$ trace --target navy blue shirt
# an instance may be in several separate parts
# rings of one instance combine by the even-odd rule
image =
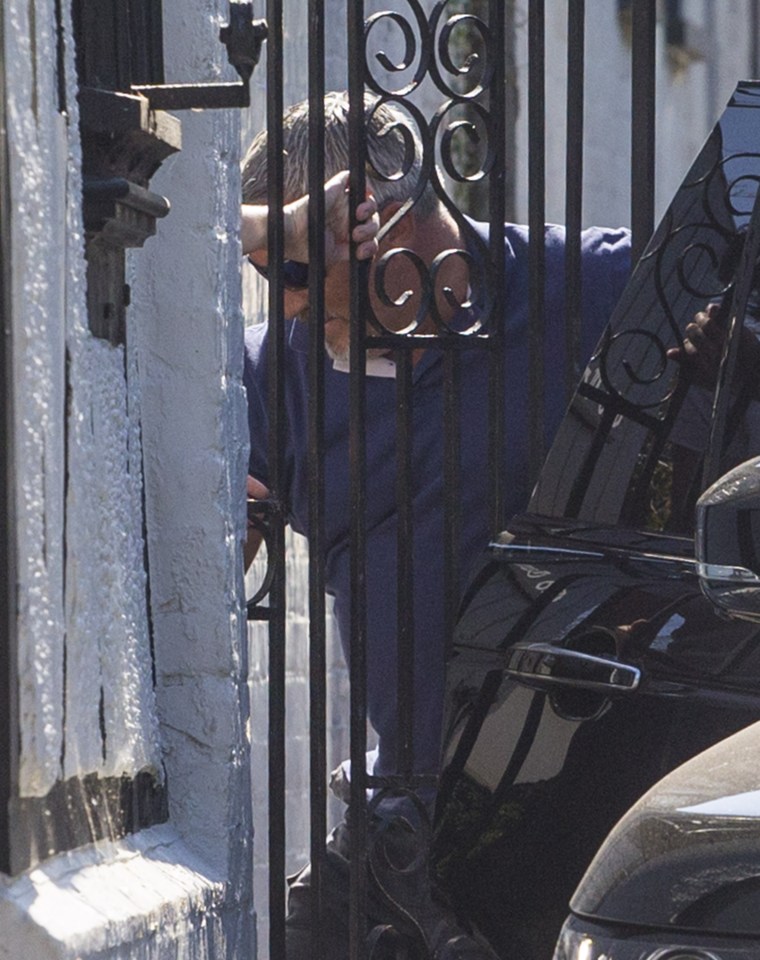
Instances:
[[[443,353],[433,345],[419,358],[413,373],[413,467],[414,555],[415,719],[415,772],[438,772],[444,684],[443,525]],[[396,459],[396,389],[394,379],[368,376],[366,386],[367,495],[366,500],[367,571],[368,707],[370,721],[380,737],[375,774],[395,773],[396,715],[396,590],[397,566]],[[505,290],[503,302],[505,365],[505,459],[502,476],[507,516],[526,508],[528,500],[528,289],[527,228],[509,224],[505,228]],[[325,355],[326,589],[331,596],[346,657],[350,651],[349,480],[349,376],[335,370]],[[460,427],[462,444],[460,469],[461,535],[460,568],[463,576],[495,532],[488,524],[488,354],[476,347],[461,351]],[[307,329],[302,321],[292,321],[285,360],[285,485],[277,493],[286,505],[291,526],[308,537],[308,380]],[[592,228],[583,234],[583,355],[589,357],[621,293],[629,270],[629,236],[626,230]],[[554,435],[565,408],[564,229],[546,227],[545,423],[548,441]],[[266,323],[247,330],[244,379],[247,390],[251,442],[250,473],[268,486]],[[487,238],[487,225],[473,224],[483,239]]]

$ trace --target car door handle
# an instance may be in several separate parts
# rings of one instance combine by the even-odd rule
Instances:
[[[544,643],[518,644],[505,651],[506,662],[504,669],[509,676],[530,686],[546,690],[558,687],[569,687],[611,694],[627,693],[636,690],[641,680],[641,671],[636,667],[616,660]]]

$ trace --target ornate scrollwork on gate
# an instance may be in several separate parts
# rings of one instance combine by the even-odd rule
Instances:
[[[637,410],[656,412],[663,418],[685,369],[667,358],[667,350],[683,345],[683,330],[697,312],[711,302],[723,302],[731,295],[738,261],[736,241],[749,217],[760,173],[760,155],[743,151],[721,156],[721,136],[718,128],[694,168],[693,175],[687,178],[647,248],[637,271],[643,278],[631,281],[635,292],[641,291],[639,302],[621,302],[618,324],[614,322],[598,353],[598,379],[613,402],[632,403]],[[651,317],[656,310],[662,321],[654,324]]]
[[[404,217],[420,212],[426,192],[433,195],[456,225],[462,246],[442,253],[428,268],[417,254],[402,246],[392,248],[380,258],[373,283],[378,304],[396,310],[404,319],[397,323],[372,317],[372,327],[378,337],[399,341],[419,335],[458,337],[487,335],[494,304],[491,256],[487,246],[462,211],[461,196],[455,195],[457,189],[472,184],[487,184],[500,154],[503,125],[487,102],[496,73],[498,31],[493,28],[496,6],[493,2],[478,4],[484,15],[460,12],[462,5],[449,0],[437,3],[428,15],[419,0],[406,0],[406,10],[377,13],[367,19],[365,34],[367,84],[377,98],[377,105],[388,105],[400,119],[388,134],[403,137],[408,151],[403,168],[388,170],[386,156],[367,156],[371,176],[381,181],[397,180],[415,173],[409,199],[385,226],[380,236],[387,236]],[[425,83],[441,93],[441,102],[428,119],[417,106]],[[446,278],[463,263],[468,281],[458,296]],[[397,33],[401,49],[394,59],[378,43],[388,38],[389,31]],[[413,299],[414,318],[408,318]]]
[[[624,522],[688,532],[691,512],[688,506],[700,490],[700,465],[710,426],[713,390],[706,372],[680,360],[687,326],[710,304],[719,304],[719,317],[727,324],[741,270],[741,252],[760,183],[760,154],[755,148],[760,131],[760,117],[752,94],[740,88],[686,177],[639,262],[611,320],[610,327],[590,361],[549,459],[572,456],[579,467],[567,479],[555,480],[548,463],[532,501],[532,509],[602,522]],[[735,429],[729,429],[721,440],[726,456],[738,454]],[[652,510],[653,496],[666,508]]]

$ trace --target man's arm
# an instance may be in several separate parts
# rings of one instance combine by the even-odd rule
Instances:
[[[343,170],[325,183],[325,224],[326,258],[328,265],[342,259],[348,259],[350,247],[349,239],[348,172]],[[308,207],[309,197],[306,195],[284,206],[285,259],[308,263]],[[266,251],[268,239],[268,206],[256,204],[243,204],[241,208],[241,243],[244,256],[259,251]],[[358,246],[357,253],[358,259],[370,259],[377,251],[376,237],[379,227],[379,221],[376,202],[371,196],[357,206],[356,215],[358,222],[351,234],[351,238]]]
[[[326,260],[328,264],[348,258],[350,253],[349,231],[350,225],[348,202],[348,172],[343,170],[325,183],[325,218]],[[285,258],[308,263],[308,195],[284,206]],[[241,210],[241,243],[244,256],[267,250],[268,207],[264,205],[243,204]],[[376,236],[379,228],[379,216],[374,198],[369,197],[356,208],[357,224],[351,233],[351,238],[357,245],[357,258],[372,259],[378,248]],[[244,550],[245,570],[249,567],[256,555],[263,539],[261,531],[249,520]],[[249,475],[247,479],[247,496],[249,501],[268,499],[270,492],[263,483]]]

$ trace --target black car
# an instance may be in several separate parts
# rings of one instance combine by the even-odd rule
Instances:
[[[435,871],[458,910],[479,928],[504,960],[550,960],[576,886],[611,828],[654,783],[688,759],[760,719],[760,624],[723,615],[703,592],[694,543],[695,504],[701,492],[726,471],[760,451],[760,407],[744,356],[747,335],[753,338],[760,272],[756,270],[759,216],[753,214],[760,176],[760,84],[740,85],[649,244],[584,375],[546,461],[526,515],[515,518],[487,550],[463,600],[448,671],[444,767],[435,831]],[[710,302],[718,305],[726,342],[720,367],[707,372],[677,359],[686,326]],[[619,960],[615,951],[586,954],[572,946],[562,956],[576,960]],[[575,899],[574,908],[597,917],[589,899]],[[639,896],[661,897],[654,885]],[[641,950],[641,957],[671,957]]]
[[[572,899],[572,915],[562,928],[555,960],[756,960],[760,950],[760,722],[706,750],[664,778],[631,809],[608,836]],[[732,470],[701,497],[698,504],[697,551],[704,590],[719,610],[739,619],[760,620],[760,457]]]

